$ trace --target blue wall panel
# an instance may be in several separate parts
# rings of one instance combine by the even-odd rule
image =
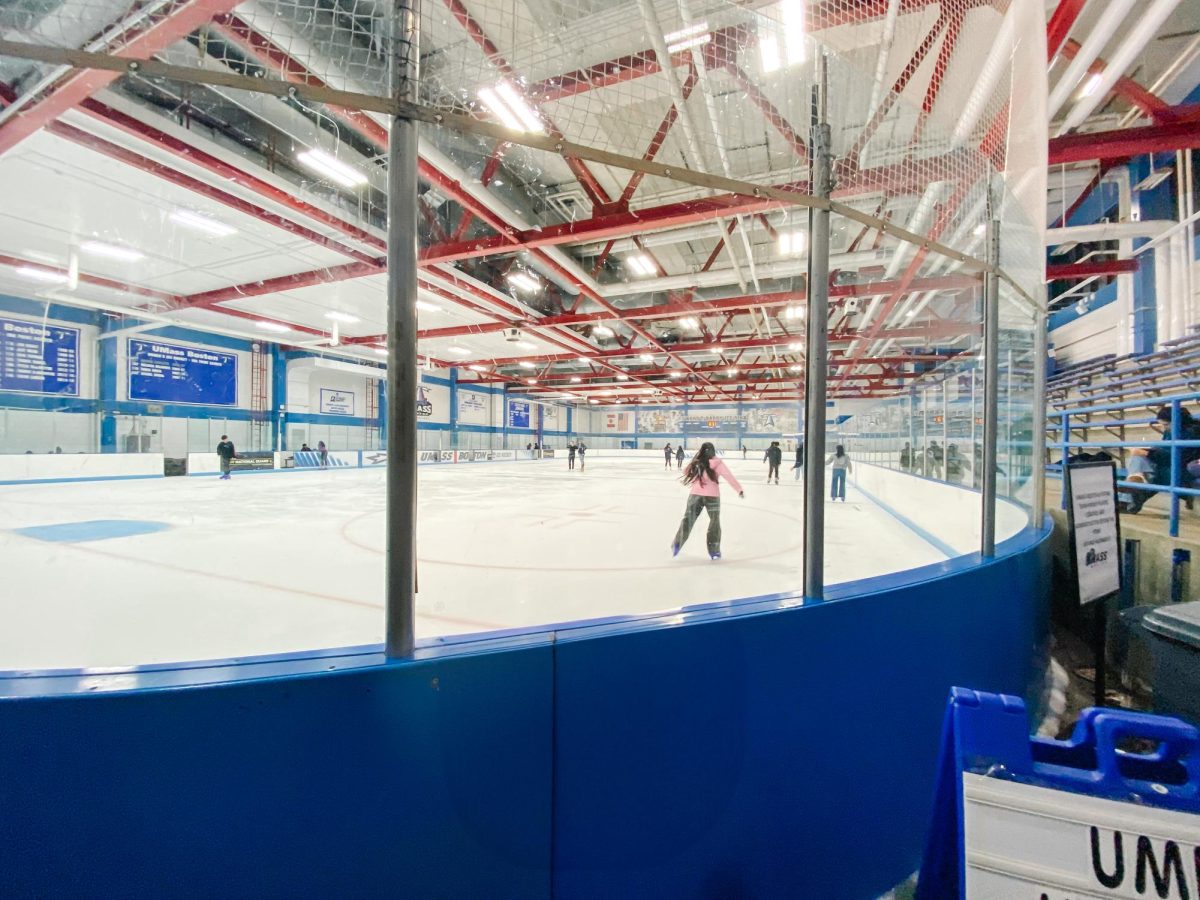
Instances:
[[[156,667],[130,676],[80,674],[0,679],[0,897],[178,897],[707,898],[752,897],[874,898],[916,867],[929,814],[943,703],[952,684],[1023,695],[1045,634],[1047,544],[1030,533],[1001,548],[1009,554],[986,565],[969,556],[923,570],[906,586],[894,575],[829,591],[833,600],[800,608],[778,599],[706,606],[663,621],[626,621],[428,651],[434,658],[405,663],[337,653],[220,667]],[[92,693],[113,677],[142,689]]]

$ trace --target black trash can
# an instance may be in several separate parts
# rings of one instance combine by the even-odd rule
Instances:
[[[1200,723],[1200,600],[1161,606],[1138,606],[1121,613],[1122,620],[1150,647],[1155,660],[1153,682],[1153,704],[1156,712],[1178,716],[1195,723]]]

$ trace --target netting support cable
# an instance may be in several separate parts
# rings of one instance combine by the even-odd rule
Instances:
[[[387,433],[386,652],[390,658],[411,657],[415,646],[417,461],[417,398],[419,374],[417,366],[418,224],[418,121],[398,115],[391,119],[388,148],[387,313],[388,330]],[[398,101],[410,102],[416,99],[418,78],[419,0],[394,0],[392,24],[390,80],[393,94]]]
[[[808,599],[824,599],[824,483],[828,354],[828,326],[830,211],[828,207],[815,206],[809,212],[808,305],[806,347],[805,416],[805,517],[804,596]],[[825,115],[827,84],[826,61],[823,55],[818,61],[820,69],[818,83],[813,88],[811,146],[813,158],[813,189],[817,198],[827,200],[832,192],[831,130]]]
[[[987,559],[995,555],[995,535],[997,484],[997,458],[999,379],[999,281],[994,272],[987,272],[984,277],[983,294],[983,325],[984,372],[982,473],[980,479],[982,499],[981,553]],[[1000,224],[994,217],[995,204],[989,203],[989,217],[987,229],[987,253],[990,262],[999,260]]]

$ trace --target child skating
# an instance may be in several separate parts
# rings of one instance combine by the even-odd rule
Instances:
[[[737,492],[739,497],[744,498],[744,490],[722,460],[717,457],[714,443],[705,442],[684,470],[683,483],[691,488],[682,520],[672,544],[672,555],[677,556],[686,541],[702,510],[708,513],[707,546],[708,554],[713,561],[721,558],[720,495],[719,478],[725,477]]]

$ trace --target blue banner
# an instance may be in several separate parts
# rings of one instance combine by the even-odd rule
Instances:
[[[79,396],[79,330],[56,325],[49,325],[21,320],[0,319],[0,391],[6,391]]]
[[[237,398],[237,356],[233,354],[149,340],[128,339],[128,396],[130,400],[157,401],[170,403],[225,406],[235,406]]]
[[[508,428],[530,429],[530,402],[509,400],[508,405]]]

